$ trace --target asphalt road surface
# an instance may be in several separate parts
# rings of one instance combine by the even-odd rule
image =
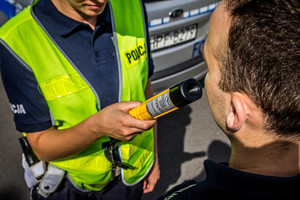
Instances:
[[[189,105],[162,117],[158,121],[158,137],[159,159],[161,173],[161,177],[156,187],[154,192],[144,195],[143,200],[155,200],[158,196],[176,185],[181,183],[186,180],[191,179],[199,180],[205,178],[205,173],[203,170],[203,161],[208,158],[218,161],[228,161],[230,153],[229,141],[215,123],[209,109],[206,97],[204,92],[203,98]],[[22,134],[16,131],[13,121],[13,117],[9,107],[7,98],[0,79],[0,173],[0,200],[29,200],[29,191],[26,186],[23,177],[23,170],[21,164],[21,148],[17,140]]]

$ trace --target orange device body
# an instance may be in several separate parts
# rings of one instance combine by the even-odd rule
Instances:
[[[136,118],[140,119],[145,120],[155,119],[159,117],[175,110],[178,109],[171,101],[169,94],[170,89],[168,89],[156,95],[144,102],[139,106],[129,111],[129,114]],[[149,107],[151,107],[150,109],[155,110],[157,111],[151,113],[156,113],[151,115],[148,111],[149,110]],[[165,102],[164,104],[163,101],[169,101],[168,103],[169,105],[168,106],[164,106]],[[148,106],[148,110],[147,108]]]
[[[139,106],[129,111],[129,114],[136,118],[144,120],[156,119],[157,118],[171,112],[196,100],[202,98],[202,88],[199,82],[195,79],[191,78],[176,85],[160,93],[149,99],[143,103]]]

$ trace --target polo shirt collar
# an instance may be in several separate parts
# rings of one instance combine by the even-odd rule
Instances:
[[[67,35],[71,33],[81,26],[87,26],[87,24],[80,22],[68,17],[57,10],[57,9],[54,5],[51,0],[39,0],[39,2],[35,5],[35,9],[39,9],[44,16],[48,23],[54,25],[51,27],[55,27],[55,31],[60,35],[62,36]],[[107,8],[104,10],[107,12],[105,12],[98,17],[97,26],[98,26],[105,22],[103,21],[110,22],[108,5],[107,4]]]

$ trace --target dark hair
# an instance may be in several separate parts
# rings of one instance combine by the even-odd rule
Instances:
[[[246,93],[256,104],[262,110],[266,124],[265,129],[285,138],[295,138],[300,139],[300,0],[226,0],[225,4],[231,20],[229,31],[228,42],[225,46],[227,50],[221,58],[223,66],[221,70],[221,79],[219,85],[222,90],[226,92],[232,92],[237,91]]]

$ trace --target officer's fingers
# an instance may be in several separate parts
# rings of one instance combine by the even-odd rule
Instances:
[[[147,182],[143,189],[143,192],[146,193],[152,192],[154,189],[154,185],[148,182]]]
[[[143,189],[144,191],[147,187],[148,183],[147,177],[145,180],[144,178],[143,185]]]
[[[122,141],[124,141],[128,142],[132,140],[135,136],[142,133],[143,132],[135,132],[129,135],[123,136]]]
[[[133,139],[136,135],[143,134],[144,130],[145,131],[149,129],[144,129],[146,130],[143,129],[132,127],[130,128],[129,128],[124,132],[122,134],[122,140],[125,141],[129,141]]]
[[[148,130],[154,126],[157,121],[158,120],[143,120],[137,119],[133,117],[132,118],[130,127],[140,129],[140,131],[143,131]]]
[[[142,103],[139,101],[126,101],[122,102],[118,103],[118,104],[122,110],[125,110],[123,111],[127,112],[140,105]]]

